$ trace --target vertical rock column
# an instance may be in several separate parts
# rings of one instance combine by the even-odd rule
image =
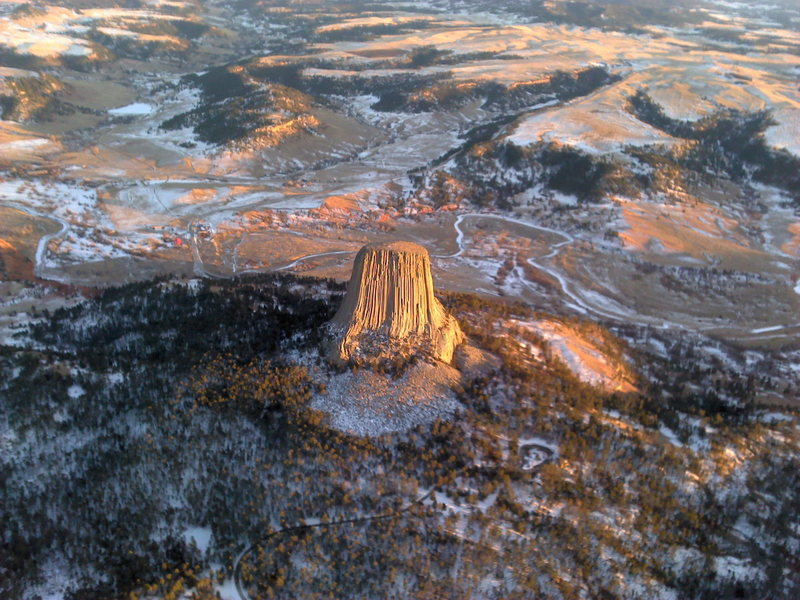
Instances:
[[[347,292],[343,302],[331,323],[336,333],[336,341],[331,350],[331,358],[339,362],[346,362],[356,355],[365,358],[392,358],[420,353],[447,363],[452,361],[454,349],[465,339],[458,323],[434,296],[429,254],[423,246],[408,242],[391,242],[365,245],[357,254]]]

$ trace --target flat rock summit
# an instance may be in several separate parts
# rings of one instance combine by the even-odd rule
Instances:
[[[428,252],[423,246],[403,240],[385,243],[374,243],[363,246],[356,256],[352,274],[344,301],[331,322],[335,337],[330,353],[332,361],[341,363],[356,362],[368,363],[375,360],[401,360],[416,356],[422,356],[451,364],[456,347],[464,341],[464,335],[458,323],[435,297]]]

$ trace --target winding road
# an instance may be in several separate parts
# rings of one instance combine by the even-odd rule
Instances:
[[[610,312],[592,305],[576,294],[565,277],[555,269],[539,262],[556,256],[561,248],[573,242],[575,238],[568,234],[554,229],[506,216],[477,213],[466,213],[458,216],[453,225],[456,235],[457,251],[451,254],[431,256],[440,259],[451,259],[461,257],[466,247],[463,223],[468,220],[497,220],[515,224],[535,231],[560,236],[563,240],[551,246],[551,252],[541,257],[528,259],[528,263],[551,276],[558,281],[562,291],[572,302],[571,306],[582,312],[590,312],[604,318],[631,320],[631,315]],[[12,202],[7,202],[2,205],[16,209],[36,217],[58,222],[61,228],[58,232],[43,235],[38,242],[35,258],[34,272],[37,277],[68,284],[68,279],[53,272],[45,273],[47,246],[52,239],[65,235],[70,227],[68,222],[52,215],[46,215],[25,206]],[[232,275],[228,276],[212,272],[207,269],[200,254],[197,236],[199,230],[196,223],[192,222],[189,227],[194,274],[198,276],[219,279],[225,279],[238,275],[265,272],[257,269],[236,270]],[[355,254],[356,250],[337,250],[306,255],[296,259],[287,264],[271,270],[277,272],[289,270],[306,261],[329,256]]]
[[[258,545],[275,536],[282,534],[319,528],[335,527],[341,525],[396,518],[407,512],[413,507],[421,504],[432,495],[434,490],[432,489],[405,507],[397,511],[351,518],[328,522],[294,526],[278,530],[265,535],[249,543],[235,559],[233,567],[233,577],[234,583],[241,600],[250,600],[241,578],[241,564],[243,559]]]
[[[290,269],[299,264],[307,260],[328,256],[348,254],[355,254],[358,250],[345,250],[343,251],[332,251],[312,254],[301,257],[284,266],[274,269],[274,271],[282,271]]]
[[[477,213],[467,213],[458,216],[454,224],[458,250],[452,254],[431,256],[435,258],[446,259],[461,257],[466,247],[464,240],[465,233],[461,225],[467,220],[497,220],[517,225],[539,232],[560,236],[562,241],[552,244],[550,252],[540,257],[528,258],[526,262],[535,268],[547,274],[557,281],[562,294],[569,300],[566,305],[584,314],[592,314],[598,317],[626,323],[634,323],[645,326],[663,327],[665,323],[678,330],[706,333],[720,329],[716,326],[694,327],[660,317],[647,317],[630,310],[614,311],[608,307],[608,303],[594,302],[577,292],[577,285],[567,279],[564,274],[554,267],[543,262],[554,257],[566,246],[574,242],[576,238],[568,233],[543,226],[533,224],[516,218],[500,215]],[[742,328],[742,334],[762,333],[761,340],[768,340],[786,336],[786,331],[800,326],[800,322],[795,324],[783,325],[752,331],[748,328]],[[529,282],[523,278],[523,282],[530,288]],[[602,294],[591,292],[598,296]]]
[[[289,533],[314,529],[335,527],[348,524],[359,523],[378,520],[384,520],[396,518],[409,511],[415,506],[419,506],[434,495],[435,490],[433,488],[400,510],[391,512],[318,523],[288,527],[269,533],[250,542],[239,554],[234,561],[233,568],[233,578],[235,586],[241,600],[251,600],[242,582],[241,565],[244,558],[258,545],[278,535]],[[537,443],[529,442],[520,444],[520,450],[536,449],[545,456],[538,463],[526,468],[524,461],[522,468],[531,475],[535,475],[540,467],[553,459],[555,453],[551,448]]]
[[[613,305],[616,301],[597,292],[580,293],[579,286],[570,280],[560,271],[548,262],[564,248],[577,239],[569,233],[504,215],[480,213],[465,213],[457,216],[453,224],[457,250],[449,254],[431,254],[432,258],[443,260],[456,259],[463,255],[467,247],[464,224],[469,221],[500,221],[522,227],[537,233],[543,233],[562,238],[551,245],[548,253],[538,257],[527,258],[526,263],[556,280],[567,306],[583,314],[591,314],[599,318],[647,326],[661,327],[668,323],[670,327],[681,330],[706,333],[718,330],[719,326],[694,327],[660,317],[649,317],[621,307],[616,311]],[[225,279],[244,274],[287,271],[306,261],[331,256],[354,254],[357,250],[337,250],[315,253],[300,257],[284,265],[271,269],[236,269],[229,275],[215,273],[207,269],[202,259],[198,242],[199,229],[196,220],[189,224],[189,235],[195,275],[208,278]],[[34,262],[34,272],[37,277],[63,283],[71,283],[68,278],[47,266],[47,246],[52,239],[63,236],[70,230],[70,223],[51,214],[45,214],[15,202],[2,202],[3,206],[19,210],[36,217],[60,223],[60,231],[43,235],[38,242]],[[756,329],[742,328],[741,335],[747,337],[764,341],[791,336],[790,331],[800,326],[800,322]],[[523,277],[521,282],[532,290],[531,283]]]
[[[574,242],[575,238],[568,233],[507,216],[478,213],[467,213],[458,216],[454,224],[458,249],[455,253],[447,255],[431,255],[435,258],[444,259],[456,258],[462,255],[465,249],[464,239],[465,235],[462,225],[467,219],[474,220],[495,220],[510,223],[536,231],[562,237],[562,241],[552,244],[550,252],[543,256],[527,259],[528,264],[552,277],[558,282],[562,292],[570,301],[567,305],[583,313],[591,313],[601,317],[630,322],[632,318],[631,313],[616,313],[589,303],[586,299],[577,294],[572,284],[557,270],[541,262],[556,256],[562,248]],[[643,320],[648,324],[652,324],[650,320]]]
[[[35,217],[52,221],[59,223],[61,227],[59,231],[52,233],[43,235],[38,242],[34,262],[34,274],[37,278],[60,282],[61,283],[68,283],[64,277],[53,274],[45,274],[47,246],[52,239],[65,235],[70,227],[68,222],[51,214],[43,214],[24,205],[19,204],[15,202],[3,202],[2,206],[15,209]]]

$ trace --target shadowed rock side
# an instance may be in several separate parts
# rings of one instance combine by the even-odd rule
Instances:
[[[331,358],[336,362],[369,362],[375,359],[403,360],[419,354],[447,363],[452,361],[455,348],[465,339],[460,326],[435,297],[428,253],[424,247],[410,242],[392,242],[365,245],[357,254],[347,292],[342,304],[331,322],[337,338],[331,349]]]

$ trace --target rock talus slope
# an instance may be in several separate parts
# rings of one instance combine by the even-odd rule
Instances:
[[[455,348],[465,339],[460,326],[435,297],[428,252],[423,246],[409,242],[391,242],[365,245],[357,254],[347,292],[342,304],[331,323],[337,338],[331,349],[331,358],[337,362],[406,358],[420,354],[447,363],[452,361]]]

